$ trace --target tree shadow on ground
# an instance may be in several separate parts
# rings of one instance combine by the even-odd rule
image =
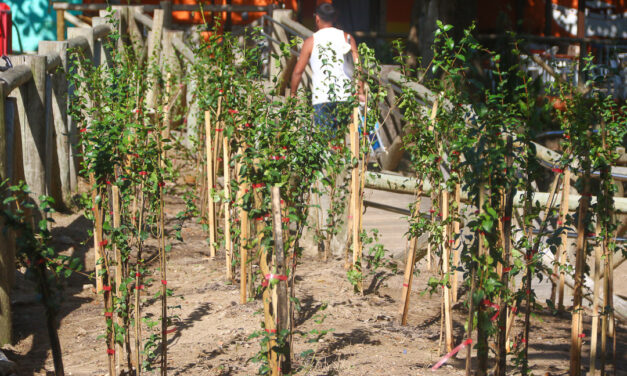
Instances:
[[[341,351],[347,347],[355,345],[366,345],[377,346],[381,345],[381,341],[377,339],[372,339],[373,334],[370,330],[362,328],[356,328],[349,332],[343,333],[333,333],[331,338],[329,340],[329,345],[320,350],[320,359],[315,362],[317,364],[322,363],[330,365],[338,361],[350,357],[350,354],[341,354]]]
[[[46,315],[45,310],[36,291],[35,285],[18,271],[16,277],[15,288],[12,294],[13,324],[14,335],[13,343],[17,343],[32,336],[32,344],[27,353],[23,354],[9,352],[8,357],[18,364],[20,375],[30,375],[44,370],[50,347],[49,336],[45,325]],[[80,265],[85,265],[91,237],[89,231],[92,227],[92,222],[83,216],[78,216],[69,226],[53,228],[51,232],[52,238],[51,246],[58,252],[80,260]],[[72,312],[86,303],[92,302],[92,298],[78,296],[84,291],[83,286],[93,283],[89,277],[83,274],[73,273],[70,277],[63,281],[63,289],[60,293],[61,297],[61,302],[57,318],[57,329],[60,322]],[[60,343],[62,350],[64,344]]]

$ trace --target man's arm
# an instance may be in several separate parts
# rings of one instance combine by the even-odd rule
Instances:
[[[313,48],[313,35],[305,40],[301,49],[299,58],[294,68],[291,79],[291,83],[290,88],[291,96],[294,97],[297,95],[297,90],[302,78],[302,76],[309,61]]]

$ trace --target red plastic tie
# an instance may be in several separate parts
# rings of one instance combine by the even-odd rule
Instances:
[[[112,312],[105,312],[104,315],[105,317],[110,318],[114,315],[113,314]]]
[[[170,334],[176,332],[177,328],[173,328],[173,329],[166,330],[165,333],[166,334]]]
[[[103,287],[103,291],[111,291],[111,286],[106,285],[104,286]]]
[[[234,109],[228,109],[229,114],[238,114],[239,112],[238,110]]]
[[[142,284],[143,285],[135,286],[136,291],[137,290],[142,290],[144,289],[144,285]]]
[[[410,286],[406,283],[403,283],[402,286],[404,287],[408,287]]]
[[[221,128],[216,128],[215,131],[217,132],[221,132],[224,130]]]
[[[276,333],[276,329],[266,329],[264,330],[268,333]]]
[[[563,173],[564,171],[563,169],[557,168],[552,168],[552,172],[559,173]]]
[[[140,170],[139,175],[144,176],[148,175],[147,174],[147,172],[145,171],[141,171]]]
[[[108,240],[104,239],[106,240],[103,240],[99,242],[99,246],[102,247],[106,246],[108,244]]]
[[[161,280],[161,282],[163,285],[167,285],[167,280]]]
[[[113,349],[109,349],[109,347],[106,351],[107,354],[109,355],[113,355],[115,354],[115,350]]]
[[[585,333],[582,333],[577,336],[580,338],[585,338]]]
[[[433,371],[437,370],[439,368],[458,352],[467,346],[471,344],[472,344],[472,339],[468,338],[460,344],[438,361],[431,369]]]
[[[265,277],[265,279],[269,281],[273,279],[279,280],[282,281],[287,281],[287,276],[283,275],[273,274],[266,274]]]

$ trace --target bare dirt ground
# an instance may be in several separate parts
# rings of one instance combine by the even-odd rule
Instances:
[[[380,284],[369,279],[365,296],[356,295],[347,279],[342,260],[336,257],[325,263],[313,255],[305,255],[297,270],[297,295],[303,307],[296,317],[297,331],[304,334],[312,330],[330,330],[319,340],[308,344],[308,336],[295,335],[294,364],[298,375],[463,375],[465,351],[434,373],[429,368],[443,356],[438,346],[441,321],[439,294],[423,293],[430,275],[423,260],[419,265],[420,275],[415,279],[408,327],[399,326],[398,314],[403,274],[385,274],[386,279]],[[184,242],[174,242],[168,265],[168,286],[174,290],[174,296],[169,299],[170,315],[176,316],[169,339],[169,375],[255,375],[259,366],[249,360],[259,351],[258,339],[248,337],[261,328],[260,300],[239,305],[238,287],[224,280],[223,252],[216,260],[210,260],[204,233],[199,224],[187,222],[183,230]],[[79,274],[69,278],[61,310],[59,334],[63,350],[66,375],[106,375],[106,345],[100,337],[104,332],[103,306],[102,297],[94,293],[91,282]],[[19,375],[49,375],[53,370],[43,310],[32,287],[19,274],[13,298],[15,345],[2,350],[19,365]],[[544,309],[532,319],[530,357],[533,374],[567,375],[569,357],[570,315],[554,316]],[[57,249],[84,260],[88,272],[94,268],[92,242],[88,234],[90,222],[79,214],[57,214],[53,232]],[[384,239],[396,253],[404,247],[406,223],[399,215],[368,209],[365,219],[365,227],[380,227]],[[627,331],[619,324],[617,343],[618,375],[627,375]],[[158,304],[153,297],[159,285],[147,286],[143,299],[144,312],[156,318],[159,314]],[[466,312],[460,304],[454,311],[455,343],[462,342]],[[168,220],[172,222],[184,203],[171,195],[167,200]],[[390,204],[407,207],[398,197],[389,196]],[[584,364],[588,363],[589,342],[585,337]],[[590,321],[587,315],[585,333],[590,334]],[[307,350],[314,352],[303,358],[298,355]],[[378,194],[379,199],[385,200],[386,194]],[[145,336],[151,332],[144,328]]]

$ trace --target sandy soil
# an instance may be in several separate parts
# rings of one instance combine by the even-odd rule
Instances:
[[[336,257],[325,263],[313,255],[306,255],[297,269],[297,295],[303,306],[296,319],[298,333],[307,333],[313,329],[330,331],[318,341],[308,344],[308,336],[295,335],[294,364],[300,375],[412,375],[443,374],[451,376],[463,374],[465,351],[435,372],[428,370],[443,355],[438,345],[440,334],[440,296],[423,293],[430,275],[423,261],[419,266],[420,274],[415,280],[408,327],[398,324],[399,300],[403,275],[386,272],[381,275],[383,281],[368,279],[365,297],[355,295],[347,279],[342,260]],[[223,252],[215,261],[209,258],[204,234],[199,224],[186,223],[183,232],[184,241],[173,244],[168,267],[168,286],[174,289],[174,297],[170,298],[170,315],[176,315],[169,339],[169,375],[254,375],[259,365],[249,361],[259,350],[258,339],[249,339],[250,335],[261,328],[261,304],[259,299],[240,306],[237,286],[223,280]],[[68,375],[107,375],[105,343],[99,336],[104,332],[103,303],[86,278],[77,275],[69,278],[61,311],[59,333],[64,355],[65,370]],[[18,363],[21,375],[51,375],[53,368],[44,321],[44,312],[28,282],[19,274],[13,298],[15,345],[3,348],[9,358]],[[570,315],[553,316],[545,309],[532,319],[530,358],[534,375],[567,375],[569,354]],[[53,231],[56,248],[84,260],[88,271],[93,269],[93,251],[88,233],[90,222],[79,214],[56,214],[57,224]],[[369,209],[365,217],[366,227],[381,224],[384,240],[388,239],[397,251],[404,247],[403,230],[406,225],[397,214],[395,226],[378,211]],[[627,375],[627,333],[623,326],[618,326],[618,374]],[[158,318],[159,303],[152,298],[159,285],[147,286],[143,300],[146,313]],[[455,308],[455,343],[463,341],[465,309],[460,305]],[[168,197],[168,220],[172,222],[176,213],[182,209],[182,202],[174,197]],[[585,339],[584,361],[587,365],[588,338]],[[307,350],[313,350],[313,354],[303,358],[298,355]],[[588,315],[584,332],[590,334]]]

